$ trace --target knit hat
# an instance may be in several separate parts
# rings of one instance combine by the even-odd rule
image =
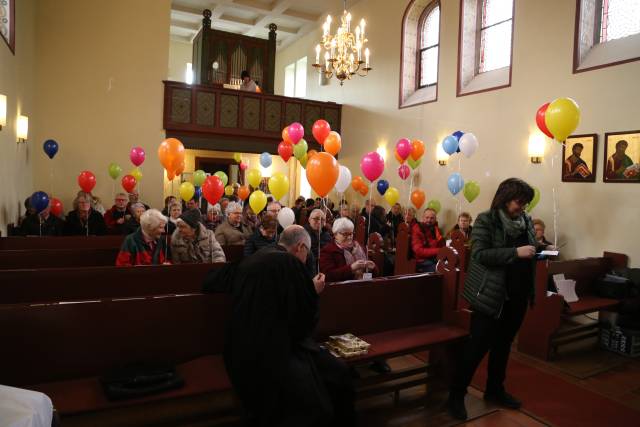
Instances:
[[[199,223],[203,220],[200,211],[197,209],[188,209],[182,213],[179,219],[183,221],[187,224],[192,228],[196,229],[199,227]]]

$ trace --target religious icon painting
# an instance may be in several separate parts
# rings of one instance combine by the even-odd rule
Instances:
[[[14,0],[0,0],[0,34],[9,47],[11,52],[15,54],[15,4]]]
[[[603,179],[605,183],[640,183],[640,129],[635,131],[613,132],[605,134],[604,165]]]
[[[597,138],[597,134],[585,134],[583,135],[573,135],[567,138],[563,147],[562,182],[595,182],[596,176]]]

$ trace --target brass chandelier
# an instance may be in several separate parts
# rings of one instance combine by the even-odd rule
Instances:
[[[312,66],[329,80],[334,74],[342,86],[344,81],[355,75],[365,77],[371,69],[369,61],[370,57],[370,50],[364,46],[368,41],[365,36],[365,19],[361,20],[359,25],[355,27],[355,33],[351,32],[351,14],[346,11],[346,0],[344,0],[344,10],[339,27],[334,35],[330,34],[332,19],[329,14],[323,26],[323,34],[321,43],[316,46],[316,61]],[[321,53],[324,48],[324,62],[320,64]],[[364,60],[361,59],[364,51]]]

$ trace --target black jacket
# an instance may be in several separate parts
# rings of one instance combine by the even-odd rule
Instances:
[[[102,215],[91,207],[87,223],[83,222],[79,219],[77,211],[70,211],[66,219],[64,230],[64,235],[105,235],[107,231],[105,222]],[[88,223],[88,231],[87,229],[87,225]]]
[[[275,246],[277,242],[276,243],[275,235],[273,238],[269,239],[262,235],[259,228],[254,231],[254,232],[249,239],[245,242],[243,254],[245,258],[255,253],[259,250],[265,247],[270,246]]]
[[[22,223],[20,229],[20,234],[24,236],[60,236],[63,234],[64,222],[54,215],[50,214],[46,220],[40,223],[41,215],[32,215],[25,218]]]

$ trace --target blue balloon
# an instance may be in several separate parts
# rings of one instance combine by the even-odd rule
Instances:
[[[455,132],[451,135],[453,136],[459,141],[462,135],[463,136],[464,134],[465,133],[459,130]]]
[[[458,173],[454,173],[449,176],[448,181],[448,188],[450,192],[454,195],[458,193],[463,189],[464,185],[464,181],[460,174]]]
[[[35,209],[37,213],[41,212],[49,206],[49,198],[46,192],[38,191],[33,193],[30,199],[30,205]]]
[[[194,196],[192,196],[196,199],[198,199],[202,197],[202,188],[200,187],[195,187]]]
[[[386,180],[382,179],[377,182],[377,191],[378,191],[380,195],[384,195],[389,187],[389,182]]]
[[[272,160],[271,155],[267,152],[263,152],[260,156],[260,163],[262,167],[267,168],[272,165]]]
[[[458,148],[458,141],[455,136],[451,135],[448,135],[443,141],[442,145],[443,149],[447,154],[451,155],[455,153]]]
[[[43,147],[44,152],[47,154],[50,159],[54,159],[53,158],[56,154],[58,152],[59,146],[57,142],[55,140],[49,139],[44,142]]]

